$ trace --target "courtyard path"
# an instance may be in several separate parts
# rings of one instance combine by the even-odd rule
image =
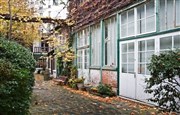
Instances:
[[[55,85],[52,80],[48,81],[38,80],[40,81],[36,81],[36,85],[34,87],[32,98],[32,103],[30,109],[30,113],[33,115],[140,115],[138,114],[150,115],[157,114],[157,109],[151,108],[130,102],[126,101],[123,101],[111,100],[111,103],[109,103],[92,98],[89,97],[80,93],[76,93],[76,91],[69,90],[67,87],[59,86],[60,85]],[[100,100],[104,100],[103,98]],[[82,92],[84,91],[79,91]]]

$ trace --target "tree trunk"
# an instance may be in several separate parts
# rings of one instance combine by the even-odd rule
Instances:
[[[10,18],[9,22],[9,26],[8,39],[11,39],[12,27],[12,15],[11,4],[11,0],[8,0],[8,6]]]

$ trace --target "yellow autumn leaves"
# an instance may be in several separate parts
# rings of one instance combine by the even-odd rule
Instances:
[[[26,23],[19,21],[13,21],[12,24],[12,39],[16,40],[17,41],[26,46],[27,46],[31,45],[34,40],[40,38],[40,35],[38,30],[40,23],[36,23],[30,22]],[[27,0],[11,0],[11,4],[12,18],[17,17],[18,15],[18,19],[21,20],[27,20],[34,17],[34,10],[28,6],[28,4]],[[0,19],[0,34],[6,37],[9,30],[9,20],[6,20]],[[0,0],[0,14],[9,14],[8,4],[8,0]],[[28,16],[29,17],[24,17],[24,16]]]

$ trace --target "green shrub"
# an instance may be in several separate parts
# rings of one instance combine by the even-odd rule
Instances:
[[[1,38],[0,39],[0,57],[1,59],[5,59],[13,64],[14,64],[15,68],[20,69],[22,68],[30,70],[30,72],[34,72],[35,69],[34,64],[35,66],[35,61],[29,49],[27,49],[24,47],[15,42],[8,41]]]
[[[32,87],[34,83],[34,80],[33,73],[35,69],[35,61],[32,56],[31,52],[22,46],[14,42],[11,42],[0,38],[0,115],[9,115],[13,114],[21,115],[28,114],[28,110],[29,108],[32,90]]]
[[[174,51],[170,51],[163,53],[162,53],[159,55],[153,55],[151,61],[150,66],[149,64],[148,68],[151,74],[151,76],[150,78],[146,80],[147,85],[146,90],[147,93],[152,93],[153,95],[153,97],[149,99],[150,101],[158,103],[159,107],[162,107],[169,111],[179,111],[180,109],[180,80],[180,50],[176,50]]]
[[[105,95],[110,96],[110,97],[115,95],[116,94],[112,91],[112,87],[110,85],[106,84],[99,84],[99,86],[97,88],[97,92],[101,94],[101,95]]]

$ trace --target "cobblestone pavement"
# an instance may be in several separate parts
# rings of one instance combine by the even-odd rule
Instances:
[[[76,93],[74,93],[68,90],[62,86],[56,85],[54,85],[52,81],[41,81],[43,82],[37,84],[34,88],[32,99],[32,103],[30,109],[30,113],[33,115],[127,115],[144,114],[146,115],[151,114],[146,110],[142,112],[140,108],[137,107],[139,106],[134,107],[130,107],[128,103],[122,102],[115,102],[110,104],[106,103],[93,99],[87,97]]]
[[[33,115],[49,115],[53,114],[62,115],[120,115],[121,113],[118,109],[113,107],[112,105],[104,103],[84,97],[81,95],[73,93],[65,89],[61,86],[47,86],[47,84],[44,84],[43,87],[35,87],[34,89],[32,103],[30,110],[30,113]]]

